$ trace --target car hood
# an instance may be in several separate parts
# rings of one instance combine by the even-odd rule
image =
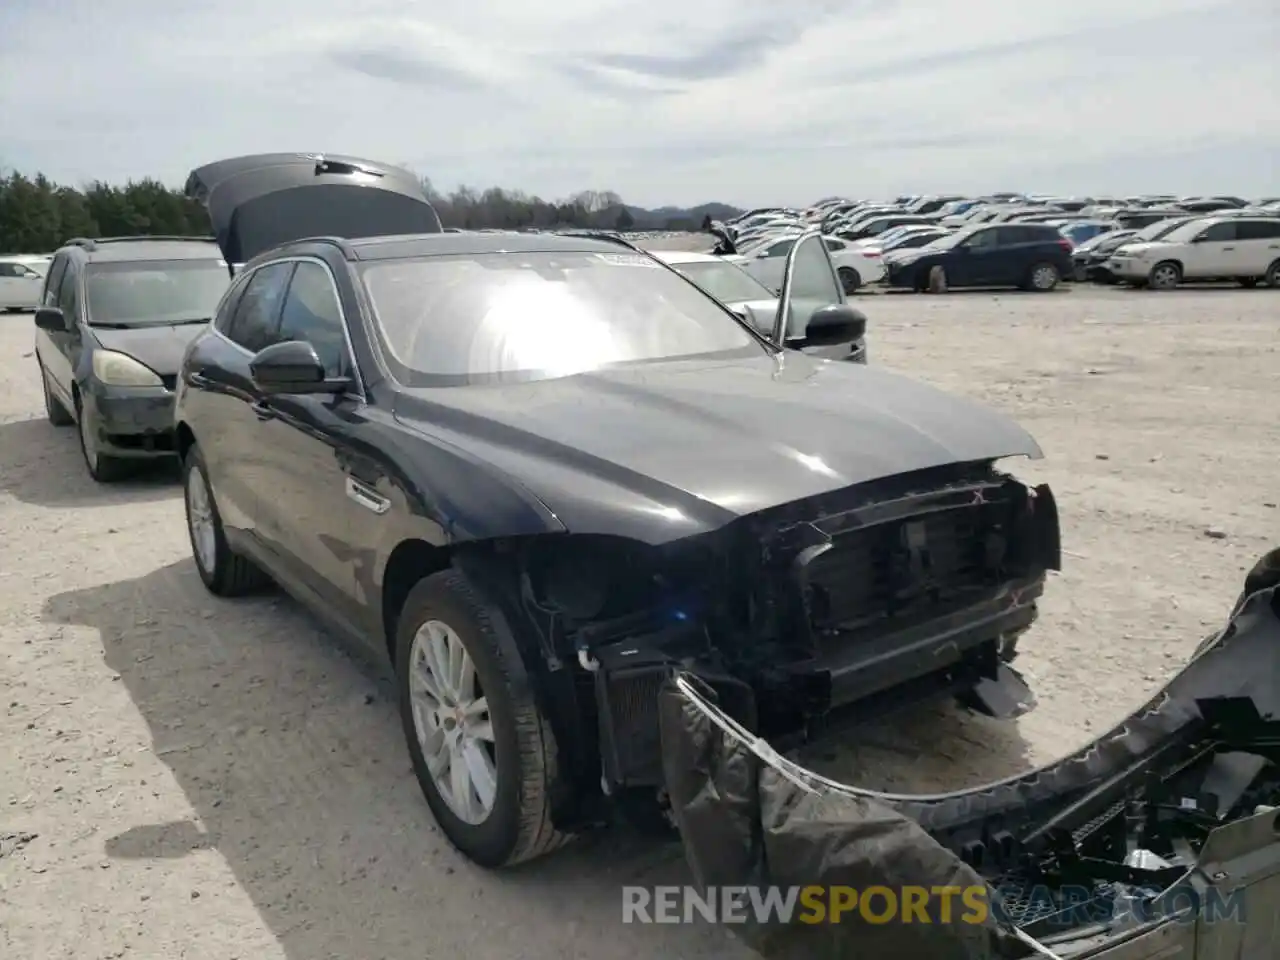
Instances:
[[[870,480],[953,463],[983,461],[1013,455],[1042,456],[1033,438],[1008,418],[973,402],[879,369],[788,353],[733,360],[683,360],[630,366],[523,384],[405,390],[397,399],[395,414],[400,420],[502,470],[542,500],[573,531],[628,534],[655,542],[717,527],[740,515]]]
[[[186,324],[175,326],[161,325],[131,329],[92,328],[94,336],[104,349],[125,354],[137,360],[161,376],[173,375],[178,373],[186,347],[207,327],[199,324]]]
[[[441,224],[414,174],[402,169],[354,157],[295,154],[262,154],[217,161],[191,171],[185,186],[186,195],[205,204],[220,248],[227,263],[240,263],[276,246],[303,238],[324,236],[349,238],[441,232]]]
[[[1125,243],[1111,252],[1114,254],[1122,253],[1126,255],[1139,255],[1168,248],[1171,245],[1160,242],[1138,242],[1134,243]]]

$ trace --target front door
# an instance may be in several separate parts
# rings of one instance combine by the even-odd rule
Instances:
[[[981,286],[997,282],[993,278],[996,274],[994,263],[997,251],[997,228],[992,227],[978,231],[972,235],[959,246],[944,264],[950,286]]]
[[[1263,277],[1270,265],[1280,259],[1280,221],[1272,219],[1260,220],[1241,220],[1238,224],[1238,239],[1241,252],[1242,273],[1248,276]]]
[[[353,445],[353,434],[364,421],[357,414],[365,403],[347,344],[344,318],[332,273],[321,261],[299,260],[286,293],[274,342],[301,341],[310,343],[324,363],[329,377],[351,377],[355,386],[341,395],[276,395],[259,399],[258,451],[264,465],[257,521],[258,533],[268,547],[323,604],[350,625],[359,624],[355,601],[355,555],[352,526],[370,519],[378,510],[378,495],[352,487],[348,451]]]
[[[1232,275],[1238,271],[1239,260],[1236,222],[1225,219],[1202,230],[1183,251],[1183,277],[1188,279],[1213,278]]]
[[[264,454],[260,447],[259,399],[249,373],[249,361],[255,353],[270,344],[276,328],[288,282],[294,268],[293,262],[278,262],[260,267],[245,280],[243,290],[233,290],[222,306],[230,315],[218,314],[214,328],[222,337],[209,339],[191,359],[190,374],[200,392],[188,402],[200,404],[198,423],[211,425],[198,431],[197,440],[206,451],[210,485],[224,525],[237,533],[256,534],[259,498],[271,495],[264,476]]]
[[[39,349],[39,356],[49,378],[52,390],[68,411],[73,411],[73,388],[75,368],[82,348],[82,334],[79,322],[80,286],[80,273],[75,263],[68,260],[59,274],[57,287],[46,291],[46,305],[57,307],[62,310],[66,327],[63,331],[43,331],[46,341]]]

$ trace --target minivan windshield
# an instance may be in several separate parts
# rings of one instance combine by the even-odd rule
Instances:
[[[374,311],[376,330],[395,378],[408,386],[441,386],[550,379],[617,365],[681,358],[763,355],[767,348],[718,303],[676,273],[644,255],[634,253],[532,252],[453,255],[369,262],[361,272]]]
[[[210,320],[229,284],[230,277],[225,263],[218,259],[104,262],[88,264],[86,272],[88,320],[91,326],[159,326]]]

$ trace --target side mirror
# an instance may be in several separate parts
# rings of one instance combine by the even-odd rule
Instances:
[[[34,321],[36,328],[50,332],[66,332],[68,328],[65,316],[60,308],[43,306],[36,309],[34,316]]]
[[[345,378],[327,378],[324,366],[312,345],[304,341],[287,341],[271,345],[258,352],[249,362],[250,375],[255,385],[265,394],[335,394],[343,392],[351,382]]]
[[[803,341],[790,343],[800,347],[822,347],[849,344],[864,337],[866,329],[866,316],[846,303],[839,303],[820,307],[811,313]]]

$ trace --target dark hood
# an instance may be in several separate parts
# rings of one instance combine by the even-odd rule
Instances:
[[[734,517],[865,481],[941,465],[1019,455],[1042,456],[1033,438],[1011,420],[978,404],[883,370],[787,353],[784,360],[763,356],[744,360],[680,361],[635,366],[524,384],[410,390],[397,400],[396,415],[404,422],[501,469],[539,497],[571,530],[620,533],[618,516],[628,513],[627,534],[658,542],[722,525]]]
[[[103,348],[125,354],[137,360],[162,376],[178,374],[182,357],[188,345],[206,328],[198,323],[176,326],[155,326],[126,329],[92,328],[95,337]]]
[[[406,170],[356,158],[336,155],[266,154],[217,161],[190,172],[185,189],[186,195],[205,204],[221,251],[228,263],[242,263],[267,250],[305,237],[332,236],[349,238],[441,232],[440,221],[416,177]]]

